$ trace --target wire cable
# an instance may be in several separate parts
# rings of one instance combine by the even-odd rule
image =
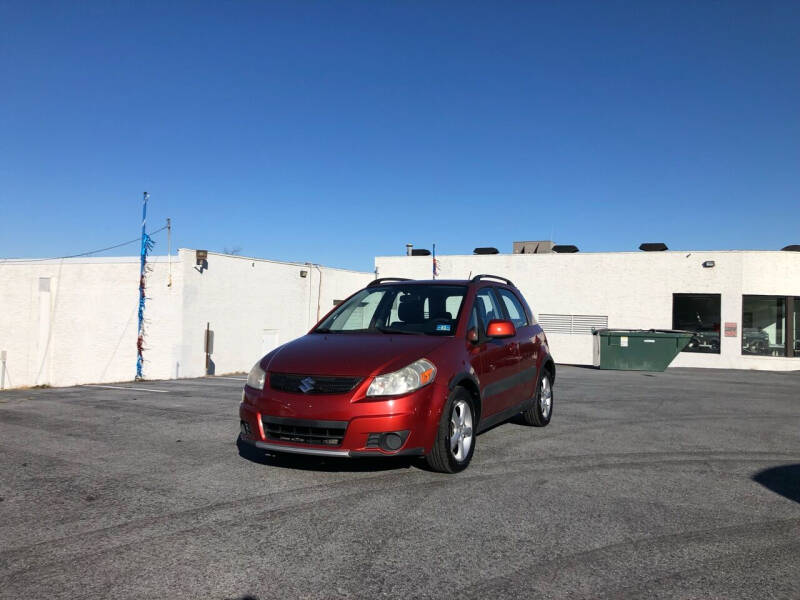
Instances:
[[[38,262],[74,258],[88,256],[111,250],[135,243],[141,242],[141,236],[134,239],[104,248],[76,254],[57,257],[39,258],[26,259],[6,258],[0,259],[0,264],[8,262],[15,264],[23,264],[31,262]],[[152,232],[148,233],[148,237],[167,229],[166,225]]]

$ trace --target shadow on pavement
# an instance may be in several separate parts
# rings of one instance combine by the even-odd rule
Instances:
[[[385,471],[401,469],[407,469],[413,466],[421,468],[424,461],[413,457],[339,458],[326,458],[307,455],[298,455],[277,453],[273,454],[257,448],[237,438],[236,443],[240,456],[251,462],[274,467],[304,470],[336,472],[354,472]]]
[[[796,502],[800,503],[800,464],[793,464],[774,467],[763,470],[753,475],[752,479],[765,487],[769,490]]]

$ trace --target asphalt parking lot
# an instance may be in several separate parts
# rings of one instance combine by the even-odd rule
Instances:
[[[798,598],[800,591],[800,374],[677,369],[661,373],[611,372],[563,366],[558,371],[554,416],[550,427],[537,429],[510,422],[479,436],[472,466],[460,475],[437,475],[410,461],[250,460],[239,455],[236,444],[241,377],[0,392],[0,598],[374,598],[378,597],[495,598]]]

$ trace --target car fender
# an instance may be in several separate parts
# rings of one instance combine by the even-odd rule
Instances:
[[[448,383],[448,393],[452,392],[457,386],[467,384],[463,387],[467,387],[476,401],[477,406],[475,408],[478,414],[476,421],[480,420],[483,399],[479,380],[473,373],[466,371],[461,371],[452,376]]]

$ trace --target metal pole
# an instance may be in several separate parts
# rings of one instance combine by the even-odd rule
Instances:
[[[143,350],[144,324],[145,292],[145,270],[147,247],[148,241],[146,231],[146,213],[149,194],[145,191],[143,194],[141,239],[140,262],[139,297],[138,314],[137,356],[135,380],[139,380],[143,378],[142,365],[143,367],[143,358],[142,354]]]
[[[171,256],[171,219],[167,217],[167,226],[168,248],[168,287],[172,286]]]

